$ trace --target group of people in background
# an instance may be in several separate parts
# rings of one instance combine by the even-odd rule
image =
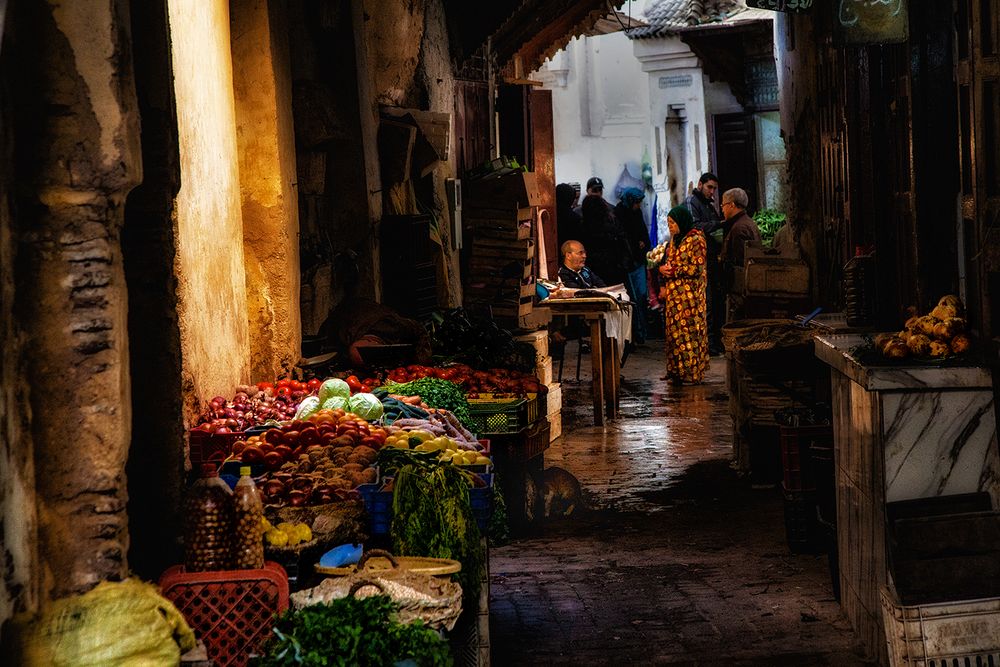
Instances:
[[[761,241],[757,225],[747,212],[748,196],[744,189],[734,188],[724,191],[719,209],[714,202],[720,183],[713,173],[705,173],[683,204],[674,207],[666,214],[670,238],[664,261],[658,268],[662,284],[659,295],[664,308],[666,378],[673,384],[701,383],[710,357],[722,353],[721,329],[726,319],[726,295],[732,290],[735,268],[743,265],[745,242]],[[603,197],[603,182],[597,177],[589,179],[582,203],[574,186],[560,183],[556,188],[558,237],[563,260],[559,275],[567,287],[596,287],[623,282],[634,304],[632,341],[640,345],[646,340],[646,255],[651,239],[642,214],[643,191],[632,187],[621,190],[618,204],[612,207]]]
[[[601,179],[595,177],[588,180],[584,199],[577,205],[578,193],[570,184],[559,184],[556,189],[558,238],[565,267],[566,243],[573,240],[585,249],[587,266],[606,285],[624,284],[630,298],[636,305],[633,310],[633,343],[641,345],[646,341],[646,253],[649,249],[649,236],[643,217],[641,205],[645,195],[642,190],[632,187],[623,190],[617,205],[613,206],[603,198],[604,185]]]

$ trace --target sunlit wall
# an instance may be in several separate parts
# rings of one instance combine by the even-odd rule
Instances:
[[[229,1],[225,0],[169,0],[168,7],[172,45],[181,171],[181,184],[176,203],[176,271],[185,397],[206,399],[218,394],[230,393],[237,384],[249,380],[249,341],[240,191],[230,43]]]

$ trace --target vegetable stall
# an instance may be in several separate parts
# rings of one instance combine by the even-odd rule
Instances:
[[[235,387],[229,396],[214,396],[205,403],[188,435],[192,476],[185,502],[185,562],[164,573],[160,587],[188,620],[203,645],[204,656],[218,664],[247,664],[253,655],[266,665],[302,664],[306,654],[318,664],[381,664],[409,659],[421,664],[452,664],[453,658],[489,650],[487,638],[475,634],[488,626],[488,543],[506,538],[507,525],[494,448],[543,450],[549,443],[548,400],[551,366],[546,377],[534,367],[539,355],[531,345],[517,345],[505,331],[476,329],[464,314],[454,312],[437,324],[434,361],[378,368],[355,366],[314,375],[306,366],[290,377]],[[387,558],[366,558],[384,549]],[[234,632],[225,619],[237,619]]]

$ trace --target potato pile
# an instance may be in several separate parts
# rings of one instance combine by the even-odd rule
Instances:
[[[904,329],[896,334],[888,333],[879,335],[875,340],[875,347],[884,356],[891,359],[904,359],[909,357],[929,359],[940,358],[963,354],[971,350],[972,342],[966,331],[965,311],[961,300],[952,294],[941,298],[936,307],[928,315],[911,317],[906,323]]]

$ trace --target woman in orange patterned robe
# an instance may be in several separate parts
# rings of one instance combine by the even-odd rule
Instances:
[[[708,365],[708,337],[706,311],[706,240],[702,231],[693,228],[693,218],[684,206],[676,206],[668,213],[668,220],[671,236],[666,262],[658,269],[666,281],[662,293],[665,303],[666,374],[672,384],[701,383]]]

